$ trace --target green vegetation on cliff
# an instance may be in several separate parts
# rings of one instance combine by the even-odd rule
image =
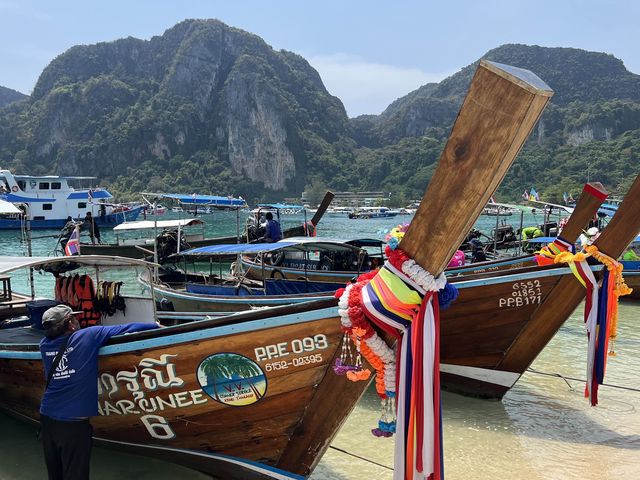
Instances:
[[[22,173],[53,173],[73,175],[96,175],[122,197],[131,197],[139,191],[174,191],[242,195],[249,200],[299,195],[305,187],[324,185],[336,190],[380,190],[392,192],[392,200],[399,205],[422,196],[477,65],[473,64],[439,83],[427,84],[392,103],[382,114],[348,118],[341,101],[327,92],[317,72],[299,54],[274,50],[259,37],[214,20],[187,20],[148,41],[128,38],[113,42],[73,47],[53,60],[42,73],[30,97],[13,97],[0,87],[0,166]],[[498,192],[501,200],[516,200],[525,188],[533,186],[548,200],[559,200],[565,190],[577,193],[587,178],[602,181],[611,190],[623,190],[640,167],[640,76],[627,71],[621,61],[610,55],[567,48],[505,45],[488,52],[484,58],[533,70],[555,90],[555,96]]]

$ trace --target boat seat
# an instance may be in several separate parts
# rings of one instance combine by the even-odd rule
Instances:
[[[315,293],[334,292],[343,286],[343,285],[331,282],[308,281],[300,280],[270,279],[266,279],[265,282],[266,295],[288,295],[310,293]]]
[[[0,329],[0,349],[2,345],[21,344],[33,344],[38,345],[44,336],[44,331],[30,327],[22,327],[18,328]]]

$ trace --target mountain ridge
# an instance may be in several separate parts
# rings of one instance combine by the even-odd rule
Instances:
[[[177,190],[270,199],[297,195],[312,182],[340,190],[389,190],[397,203],[422,196],[479,59],[439,83],[426,84],[391,103],[381,114],[348,118],[341,100],[328,93],[318,72],[301,56],[285,50],[276,51],[258,36],[213,20],[185,20],[146,41],[130,37],[109,42],[75,46],[59,55],[43,70],[30,97],[0,107],[0,163],[23,173],[96,174],[116,192],[128,196],[140,191]],[[622,61],[608,54],[569,48],[507,44],[488,51],[482,58],[532,70],[555,90],[554,97],[501,188],[507,199],[533,182],[557,196],[560,189],[577,189],[581,176],[574,172],[562,177],[550,166],[560,157],[572,167],[602,174],[615,188],[624,187],[629,171],[624,162],[636,168],[640,125],[640,76],[626,70]],[[611,155],[611,164],[600,169],[594,157]],[[552,178],[535,178],[533,171],[553,171]]]
[[[18,91],[8,88],[9,87],[0,86],[0,109],[14,102],[28,98],[28,96]]]

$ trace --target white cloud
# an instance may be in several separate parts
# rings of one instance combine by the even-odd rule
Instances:
[[[328,91],[342,100],[349,116],[355,116],[363,114],[379,114],[392,102],[427,83],[440,81],[450,75],[450,73],[431,73],[415,68],[405,68],[387,64],[370,63],[359,57],[342,53],[327,55],[307,56],[308,61],[319,73]]]

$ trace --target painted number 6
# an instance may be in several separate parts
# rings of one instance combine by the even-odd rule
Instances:
[[[172,439],[176,437],[176,435],[173,431],[168,423],[165,418],[160,416],[154,415],[146,415],[141,417],[143,423],[147,429],[149,433],[153,438],[163,440],[168,440]]]

